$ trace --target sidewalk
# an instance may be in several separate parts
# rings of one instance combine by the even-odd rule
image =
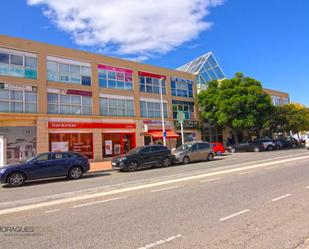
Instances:
[[[88,172],[92,172],[106,170],[111,170],[112,168],[111,161],[103,161],[101,162],[90,162],[90,171]]]

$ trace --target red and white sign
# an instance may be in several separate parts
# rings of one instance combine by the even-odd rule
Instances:
[[[162,120],[143,120],[143,124],[148,126],[149,127],[153,127],[162,126]],[[172,123],[168,121],[164,121],[164,125],[169,127],[172,126],[174,125]]]
[[[143,76],[159,79],[164,79],[165,81],[166,77],[167,76],[156,74],[154,74],[152,73],[139,71],[138,74],[139,76]]]
[[[125,73],[130,74],[134,73],[133,72],[133,70],[123,68],[111,66],[105,65],[100,65],[99,63],[98,68],[101,69],[112,71]]]
[[[88,96],[92,96],[92,92],[88,91],[77,90],[73,89],[60,89],[48,88],[48,93],[55,93],[65,95],[69,94],[72,95]]]
[[[97,128],[106,129],[134,129],[136,128],[136,124],[134,123],[112,123],[92,122],[48,122],[48,128],[53,129],[93,129]]]

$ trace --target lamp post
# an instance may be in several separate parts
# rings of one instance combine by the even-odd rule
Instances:
[[[162,78],[160,78],[160,96],[161,100],[160,102],[161,106],[160,110],[161,109],[162,126],[163,140],[163,145],[166,146],[166,134],[165,127],[164,112],[163,98],[162,87],[163,84],[162,83],[164,79]]]

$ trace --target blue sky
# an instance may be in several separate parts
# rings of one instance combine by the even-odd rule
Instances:
[[[303,0],[206,0],[181,0],[155,1],[156,5],[152,5],[151,0],[131,0],[129,5],[127,0],[119,0],[119,6],[110,6],[106,5],[86,10],[84,4],[103,2],[98,0],[69,0],[12,0],[1,2],[2,9],[0,18],[2,34],[40,41],[62,46],[99,52],[109,55],[127,58],[138,58],[146,63],[171,68],[175,68],[209,51],[213,51],[227,77],[232,77],[234,73],[240,71],[261,81],[264,87],[289,92],[292,100],[309,106],[308,94],[309,90],[309,0]],[[78,18],[72,17],[71,7],[80,4],[76,10]],[[111,10],[105,15],[97,11],[100,7]],[[129,15],[130,11],[147,14],[149,18],[139,15]],[[193,8],[192,12],[186,11],[187,5]],[[203,9],[197,4],[204,3]],[[173,11],[173,6],[177,6],[177,10]],[[115,15],[115,11],[119,11],[119,16]],[[143,25],[134,25],[135,22]],[[95,18],[89,18],[92,14]]]

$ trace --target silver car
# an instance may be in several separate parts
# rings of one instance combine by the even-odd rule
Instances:
[[[173,156],[174,163],[181,163],[188,164],[189,162],[196,161],[202,161],[206,160],[211,161],[214,159],[214,155],[215,153],[213,152],[212,145],[206,142],[187,142],[172,152]]]

